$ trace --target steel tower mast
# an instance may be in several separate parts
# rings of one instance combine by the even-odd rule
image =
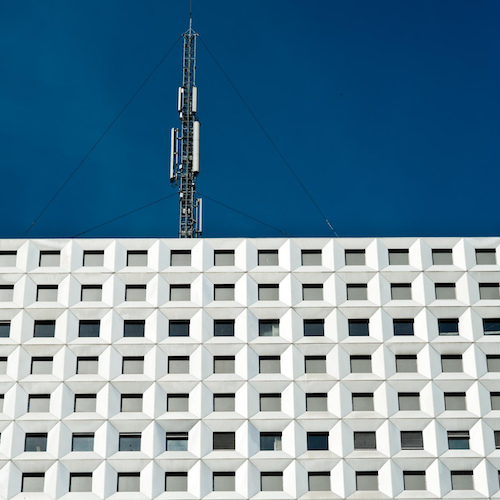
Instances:
[[[200,123],[197,118],[197,88],[195,84],[196,56],[196,39],[198,35],[192,28],[192,19],[190,15],[189,29],[183,35],[183,80],[178,92],[178,110],[181,124],[179,129],[172,128],[171,135],[170,178],[171,184],[179,187],[179,238],[194,238],[202,235],[202,200],[196,196],[195,184],[199,170],[199,157]]]

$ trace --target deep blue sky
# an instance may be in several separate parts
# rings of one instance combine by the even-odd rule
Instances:
[[[415,2],[396,0],[194,0],[194,26],[335,228],[339,236],[499,235],[500,1],[426,0]],[[20,237],[169,48],[188,25],[189,0],[0,0],[0,163],[2,182],[0,237]],[[32,237],[69,237],[171,193],[168,177],[169,129],[177,125],[176,96],[181,80],[181,46],[180,42],[28,235]],[[295,236],[331,236],[331,232],[200,42],[198,56],[199,118],[202,124],[201,171],[197,185],[198,191]],[[91,232],[85,236],[177,236],[178,200],[173,198]],[[204,219],[204,237],[279,236],[276,232],[206,200]]]

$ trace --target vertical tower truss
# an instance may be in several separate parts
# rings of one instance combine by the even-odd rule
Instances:
[[[171,132],[170,180],[172,185],[178,186],[179,198],[179,238],[192,238],[201,236],[202,230],[202,200],[196,196],[195,184],[199,170],[199,157],[200,123],[197,118],[197,89],[195,83],[196,59],[196,39],[198,35],[192,28],[191,19],[189,29],[183,35],[183,81],[178,93],[178,108],[181,124],[179,129],[173,128]]]

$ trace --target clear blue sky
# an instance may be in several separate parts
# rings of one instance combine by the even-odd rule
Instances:
[[[194,0],[194,26],[340,236],[499,235],[500,1],[427,0],[412,2],[396,0]],[[188,26],[189,0],[28,0],[18,1],[0,0],[0,163],[2,182],[0,237],[20,237],[173,43]],[[181,80],[181,46],[180,42],[28,235],[32,237],[69,237],[174,192],[168,181],[169,129],[177,125],[176,96]],[[211,58],[204,46],[198,43],[199,118],[202,124],[201,171],[196,187],[202,193],[295,236],[328,236],[332,233]],[[179,209],[175,197],[85,234],[89,237],[176,237]],[[206,200],[204,218],[204,237],[279,236],[277,232]]]

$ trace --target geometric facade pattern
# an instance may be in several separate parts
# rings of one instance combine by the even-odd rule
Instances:
[[[100,239],[0,240],[0,499],[164,500],[169,499],[495,499],[500,498],[500,238],[295,238],[287,239]]]

